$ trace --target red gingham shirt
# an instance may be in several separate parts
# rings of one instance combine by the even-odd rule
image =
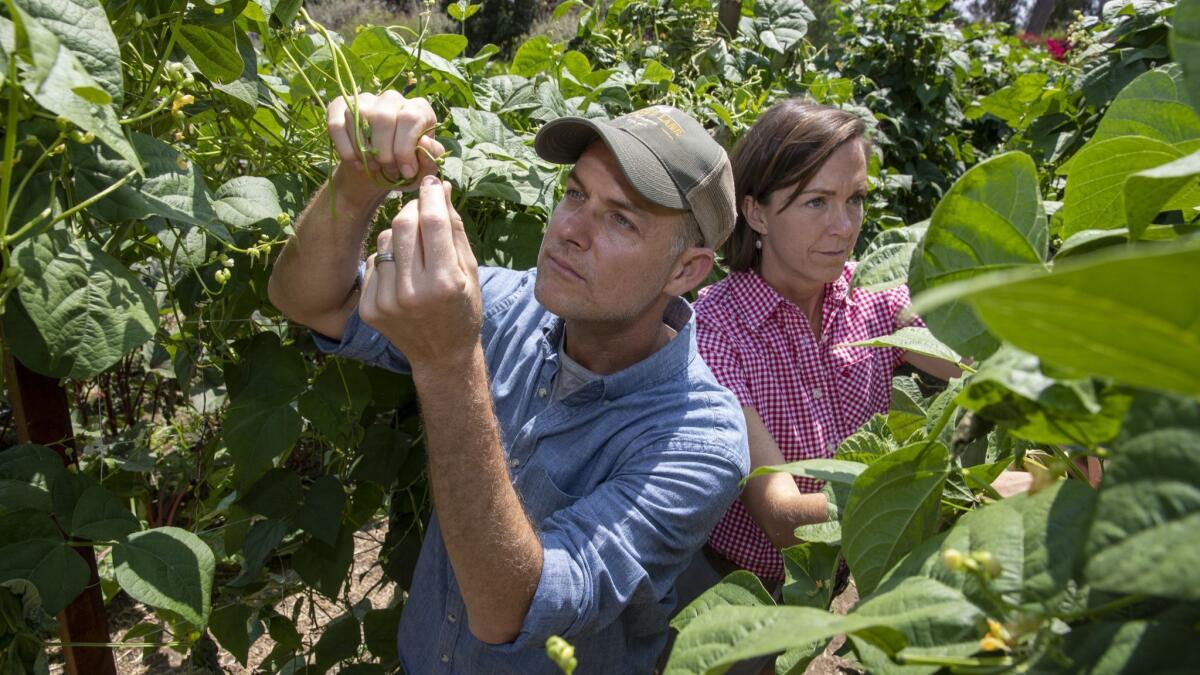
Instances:
[[[839,279],[825,285],[820,339],[815,339],[809,322],[798,307],[772,288],[756,272],[734,272],[722,281],[702,290],[696,303],[698,350],[720,383],[732,390],[742,405],[756,410],[787,461],[831,457],[838,444],[875,414],[888,411],[893,370],[903,359],[903,349],[835,346],[889,334],[902,326],[900,312],[910,305],[909,289],[904,285],[879,292],[860,290],[848,293],[854,263],[848,261]],[[735,502],[710,535],[709,545],[731,561],[769,580],[784,579],[782,557],[739,500]],[[796,482],[802,492],[818,492],[823,482],[798,477]]]

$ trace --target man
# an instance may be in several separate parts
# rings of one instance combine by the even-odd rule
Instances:
[[[666,639],[676,577],[736,495],[749,463],[741,410],[697,356],[691,307],[679,297],[703,281],[734,221],[732,172],[725,153],[696,121],[669,107],[654,107],[606,122],[564,117],[544,125],[534,147],[548,162],[575,163],[542,242],[537,270],[478,269],[461,220],[425,151],[436,156],[442,147],[422,133],[437,123],[429,103],[390,92],[357,98],[360,116],[370,124],[369,148],[354,148],[345,100],[329,105],[329,130],[342,162],[302,216],[271,277],[270,298],[288,316],[330,339],[316,338],[324,350],[411,374],[421,403],[434,507],[401,623],[399,642],[404,669],[410,673],[554,673],[543,647],[549,635],[562,635],[575,645],[580,673],[649,673]],[[358,257],[372,215],[390,188],[381,175],[411,178],[418,191],[382,233],[360,279]]]

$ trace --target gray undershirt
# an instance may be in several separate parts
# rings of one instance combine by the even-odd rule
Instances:
[[[567,355],[565,348],[565,330],[558,343],[558,352],[560,364],[559,370],[555,376],[552,388],[551,400],[557,402],[568,396],[593,380],[597,379],[601,376],[584,367]]]

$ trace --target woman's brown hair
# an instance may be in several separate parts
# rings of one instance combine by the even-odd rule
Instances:
[[[776,104],[762,114],[737,143],[731,156],[736,192],[737,219],[733,233],[723,247],[723,255],[733,271],[758,270],[761,260],[756,244],[759,236],[746,222],[742,207],[745,197],[749,196],[764,204],[777,189],[795,186],[787,200],[776,208],[782,210],[793,202],[833,153],[845,143],[856,139],[863,144],[864,153],[869,153],[865,122],[858,115],[830,106],[818,105],[796,97]]]

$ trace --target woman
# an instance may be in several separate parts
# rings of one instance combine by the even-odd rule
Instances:
[[[903,325],[902,313],[911,304],[906,286],[879,292],[849,289],[854,263],[848,262],[863,223],[870,149],[864,122],[851,112],[792,99],[775,105],[741,138],[732,156],[739,211],[737,225],[723,252],[732,272],[726,279],[702,291],[696,306],[700,352],[718,379],[738,396],[746,416],[753,467],[831,456],[839,443],[875,414],[888,410],[893,370],[902,360],[943,379],[959,375],[958,368],[947,362],[894,349],[844,347],[840,345],[892,333]],[[780,549],[799,543],[792,533],[798,525],[827,521],[826,500],[817,481],[777,473],[752,480],[710,536],[707,558],[718,574],[734,568],[748,568],[768,582],[782,582],[784,575]]]

